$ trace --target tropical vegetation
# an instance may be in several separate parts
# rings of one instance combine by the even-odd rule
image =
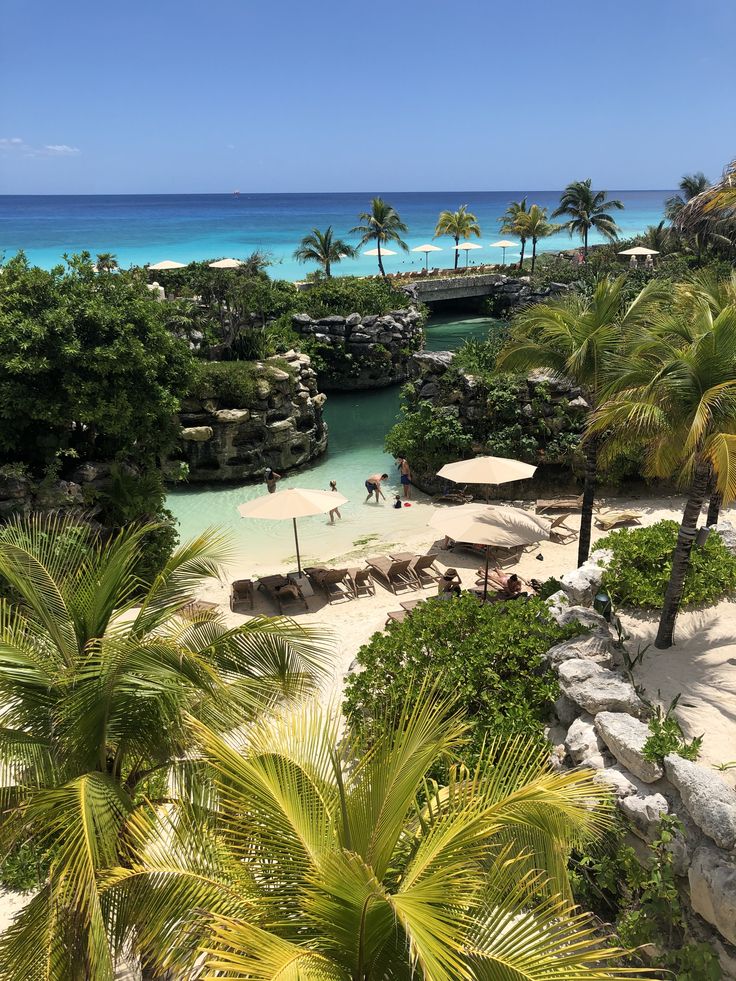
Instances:
[[[520,739],[488,745],[477,767],[468,769],[461,762],[466,725],[452,705],[429,690],[413,707],[406,707],[370,746],[349,732],[340,738],[340,714],[310,702],[249,729],[247,741],[226,740],[198,722],[193,727],[209,765],[216,773],[216,797],[209,815],[194,815],[187,809],[143,808],[126,829],[132,860],[107,878],[104,890],[116,912],[117,949],[144,948],[153,971],[183,976],[198,962],[206,977],[291,977],[353,981],[423,977],[428,979],[542,977],[550,981],[613,979],[631,976],[615,966],[622,953],[605,947],[592,920],[571,906],[565,866],[571,850],[599,837],[608,825],[605,801],[588,772],[551,773],[544,754]],[[441,760],[450,767],[444,785],[426,778]]]
[[[582,239],[584,256],[587,260],[589,234],[593,229],[610,241],[618,236],[619,229],[610,212],[611,209],[622,210],[624,206],[618,199],[608,199],[606,191],[593,191],[591,178],[589,178],[583,181],[576,181],[567,185],[560,199],[560,206],[552,213],[552,217],[567,216],[565,226],[571,235],[578,235]]]
[[[352,233],[360,235],[360,246],[375,242],[380,274],[385,277],[385,272],[382,260],[382,246],[393,244],[408,252],[408,247],[401,235],[407,233],[408,229],[394,208],[378,196],[372,200],[370,211],[361,213],[359,217],[359,224],[352,229]]]
[[[337,264],[345,258],[355,258],[356,254],[355,248],[345,241],[334,236],[332,226],[328,226],[325,231],[315,228],[303,238],[294,255],[299,262],[313,262],[321,266],[326,277],[330,278],[332,265]]]
[[[536,261],[536,250],[538,241],[554,234],[559,231],[562,226],[549,221],[547,217],[547,209],[532,203],[528,211],[518,216],[518,226],[524,233],[525,240],[531,239],[532,245],[531,273],[534,273]]]
[[[195,721],[220,734],[245,726],[282,699],[308,690],[324,666],[324,647],[317,634],[281,620],[256,617],[237,627],[228,626],[219,612],[191,606],[199,588],[217,574],[229,552],[221,538],[209,532],[176,550],[150,585],[142,588],[136,572],[148,527],[128,528],[110,538],[75,518],[50,515],[9,520],[0,531],[0,578],[7,596],[0,601],[0,751],[3,811],[0,834],[4,854],[29,847],[47,872],[39,890],[0,939],[0,973],[4,979],[112,979],[115,968],[115,910],[103,893],[105,874],[128,859],[126,830],[148,806],[170,807],[185,799],[192,807],[203,807],[212,793],[211,775],[190,729]]]
[[[527,213],[527,198],[525,197],[519,201],[510,203],[502,216],[498,219],[501,224],[501,233],[511,234],[519,238],[521,245],[521,249],[519,265],[520,271],[523,267],[524,257],[527,238],[527,232],[525,224],[525,217]]]
[[[459,247],[460,240],[467,241],[473,236],[480,239],[481,231],[476,216],[472,213],[467,211],[467,205],[461,205],[457,211],[444,210],[440,214],[434,232],[434,237],[439,237],[445,235],[450,236],[455,242],[454,268],[458,269]]]
[[[684,175],[679,182],[680,193],[674,195],[665,201],[665,217],[671,221],[676,219],[688,201],[707,190],[710,186],[710,182],[703,172],[699,172]]]

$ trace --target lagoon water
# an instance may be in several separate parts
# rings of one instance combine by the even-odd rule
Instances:
[[[0,195],[0,257],[8,257],[23,248],[32,263],[51,269],[67,251],[114,252],[121,265],[154,263],[165,258],[183,262],[227,256],[242,257],[259,248],[269,253],[273,260],[272,277],[296,280],[310,269],[295,262],[292,255],[299,241],[313,227],[333,225],[336,233],[349,238],[349,229],[358,223],[358,213],[368,209],[373,192],[344,194],[258,194],[18,196]],[[471,263],[501,261],[500,250],[487,247],[501,237],[498,220],[510,201],[525,196],[552,211],[559,201],[559,191],[518,191],[500,192],[456,191],[423,193],[385,192],[384,197],[394,205],[408,226],[407,243],[412,247],[430,241],[439,211],[466,203],[481,223],[483,249],[471,252]],[[610,191],[624,202],[626,210],[614,213],[625,237],[639,232],[663,218],[663,202],[672,191]],[[422,254],[402,253],[385,261],[387,272],[418,268],[425,263]],[[376,272],[376,259],[363,256],[342,263],[338,270],[346,275]],[[445,239],[435,243],[445,250],[430,257],[439,267],[452,264],[451,240]],[[575,244],[565,232],[546,240],[543,248],[557,250]],[[506,250],[507,262],[517,257],[513,250]]]

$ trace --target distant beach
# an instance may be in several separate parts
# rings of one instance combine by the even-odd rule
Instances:
[[[121,266],[141,265],[167,259],[183,262],[225,256],[243,257],[256,250],[268,252],[273,259],[272,278],[301,279],[314,267],[297,263],[292,256],[301,238],[314,227],[334,226],[336,232],[346,236],[377,191],[321,194],[248,194],[21,196],[0,195],[0,252],[6,259],[22,248],[31,262],[47,269],[58,263],[65,252],[114,252]],[[553,212],[559,201],[559,191],[511,191],[380,192],[398,211],[410,230],[406,238],[410,248],[431,240],[439,211],[465,204],[477,215],[482,230],[481,249],[473,252],[470,265],[501,261],[501,250],[488,247],[501,237],[498,220],[510,201],[526,197]],[[626,210],[615,213],[623,238],[630,237],[663,219],[664,199],[674,192],[667,190],[625,191],[610,189],[609,194],[622,200]],[[385,260],[387,272],[418,269],[425,263],[422,254],[402,252]],[[362,255],[357,259],[344,262],[334,271],[339,274],[370,274],[376,272],[376,260]],[[452,243],[448,238],[435,240],[444,251],[432,255],[437,266],[450,266],[453,260]],[[565,233],[544,240],[544,251],[556,251],[578,244]],[[518,261],[518,253],[507,249],[506,262]],[[601,240],[591,234],[591,244]]]

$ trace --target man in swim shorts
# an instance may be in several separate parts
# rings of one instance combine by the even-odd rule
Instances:
[[[411,487],[412,483],[410,467],[406,458],[402,454],[398,458],[398,464],[400,475],[400,481],[403,488],[404,498],[407,500],[411,499]]]
[[[365,504],[375,495],[376,504],[379,503],[379,497],[385,499],[385,497],[381,489],[381,481],[388,479],[388,474],[384,474],[381,475],[375,474],[366,479],[365,486],[368,492]]]

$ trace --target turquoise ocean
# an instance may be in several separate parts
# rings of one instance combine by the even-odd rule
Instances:
[[[358,223],[358,214],[369,208],[372,192],[330,194],[283,194],[0,196],[0,255],[8,258],[22,248],[32,263],[48,269],[60,261],[63,254],[84,250],[115,253],[121,265],[154,263],[167,258],[180,262],[228,256],[240,258],[260,248],[273,258],[272,277],[296,280],[310,269],[295,262],[292,255],[300,239],[313,227],[332,225],[337,233],[350,239],[349,230]],[[411,247],[431,241],[439,211],[465,204],[479,218],[482,249],[470,252],[470,263],[501,261],[501,250],[488,247],[501,238],[498,219],[510,201],[524,197],[552,211],[559,201],[559,191],[518,191],[500,192],[456,191],[423,193],[383,192],[408,226],[407,244]],[[626,210],[614,214],[626,238],[661,220],[665,198],[673,192],[662,190],[608,192],[623,201]],[[425,262],[423,255],[402,252],[386,260],[387,272],[418,268]],[[339,265],[340,274],[363,274],[376,271],[376,259],[362,256]],[[439,239],[434,243],[445,249],[429,258],[439,267],[453,264],[452,241]],[[544,250],[558,250],[576,244],[565,232],[545,241]],[[506,253],[507,262],[519,257],[511,248]]]

